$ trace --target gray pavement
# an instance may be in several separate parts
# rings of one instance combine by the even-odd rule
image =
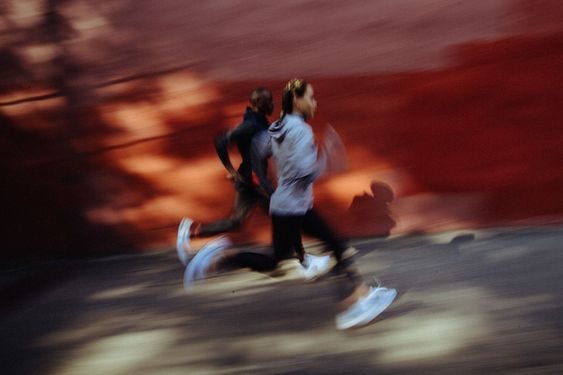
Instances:
[[[334,282],[330,277],[308,285],[299,279],[291,262],[285,263],[278,275],[266,275],[243,270],[212,277],[186,294],[182,286],[182,271],[173,250],[151,254],[75,261],[36,263],[33,268],[3,271],[1,279],[6,302],[0,315],[0,366],[3,374],[244,374],[349,373],[353,374],[456,373],[563,374],[563,304],[560,285],[563,280],[563,227],[541,227],[480,230],[352,241],[360,251],[357,261],[365,276],[376,275],[385,285],[398,288],[398,300],[369,326],[343,332],[334,328],[335,303]]]

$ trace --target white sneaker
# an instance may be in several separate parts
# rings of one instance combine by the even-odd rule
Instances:
[[[304,278],[308,281],[312,281],[320,277],[328,272],[332,267],[332,261],[329,255],[322,256],[318,256],[309,254],[305,254],[304,259],[303,266],[303,270]]]
[[[395,298],[397,293],[395,289],[390,289],[383,287],[370,288],[370,290],[367,295],[360,298],[348,309],[336,316],[336,328],[341,330],[350,328],[354,326],[360,326],[368,323],[378,316],[381,313],[392,303]]]
[[[205,278],[207,274],[207,270],[212,263],[216,256],[232,245],[232,244],[228,237],[224,236],[210,241],[200,249],[187,265],[184,274],[184,286],[186,290],[192,287],[195,281]]]
[[[194,221],[190,219],[185,217],[181,221],[178,230],[176,246],[178,257],[181,262],[184,266],[187,265],[189,257],[188,254],[190,250],[190,228],[193,222]]]

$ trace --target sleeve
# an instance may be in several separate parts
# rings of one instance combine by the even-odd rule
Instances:
[[[244,121],[228,133],[228,143],[236,142],[242,139],[247,139],[251,137],[255,131],[255,127],[252,121]]]
[[[224,131],[218,135],[215,139],[215,145],[216,151],[220,159],[224,166],[231,175],[235,176],[237,172],[234,168],[230,160],[228,149],[229,143],[230,145],[229,136],[230,132]]]
[[[220,159],[224,166],[231,175],[235,176],[237,172],[231,162],[228,151],[229,145],[242,139],[251,137],[254,131],[254,124],[250,121],[244,121],[229,131],[225,131],[219,134],[215,139],[215,145],[216,151]]]
[[[295,162],[297,177],[303,184],[307,185],[315,181],[320,176],[323,174],[326,168],[327,160],[325,152],[322,150],[318,152],[313,133],[309,127],[301,130],[296,134],[294,146],[294,152],[298,157]]]
[[[252,169],[258,178],[261,187],[268,196],[274,192],[274,188],[267,177],[267,160],[272,154],[270,138],[267,132],[264,134],[257,134],[253,139],[251,145],[251,151],[250,153]]]

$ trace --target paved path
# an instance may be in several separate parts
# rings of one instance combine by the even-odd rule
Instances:
[[[173,252],[75,262],[45,264],[52,272],[42,272],[35,289],[29,291],[30,282],[18,285],[28,287],[25,294],[12,293],[11,302],[4,306],[0,318],[0,366],[5,374],[178,374],[401,373],[563,373],[563,302],[561,298],[561,283],[563,279],[563,229],[552,227],[459,232],[439,235],[357,240],[355,244],[360,251],[358,262],[365,275],[376,275],[387,285],[396,287],[400,293],[397,302],[370,326],[341,333],[334,328],[335,307],[332,281],[328,279],[306,285],[296,279],[290,264],[285,265],[286,275],[273,277],[245,271],[231,273],[213,278],[186,294],[181,286],[182,271]]]

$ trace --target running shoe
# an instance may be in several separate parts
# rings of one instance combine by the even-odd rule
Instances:
[[[178,229],[176,247],[178,257],[182,264],[186,266],[189,260],[190,242],[190,229],[193,222],[190,218],[183,217],[181,221]]]
[[[203,279],[207,276],[207,270],[212,263],[216,256],[232,245],[231,241],[225,235],[209,242],[200,249],[187,265],[184,274],[184,286],[187,290],[192,287],[195,281]]]
[[[333,265],[331,258],[329,255],[320,256],[308,254],[305,254],[304,257],[303,268],[303,272],[304,278],[308,281],[312,281],[317,279],[329,272]]]
[[[349,308],[345,311],[337,315],[336,320],[336,325],[338,329],[342,330],[357,326],[365,325],[373,320],[387,308],[394,300],[397,293],[395,289],[390,289],[383,287],[371,287],[366,296],[361,297]]]

